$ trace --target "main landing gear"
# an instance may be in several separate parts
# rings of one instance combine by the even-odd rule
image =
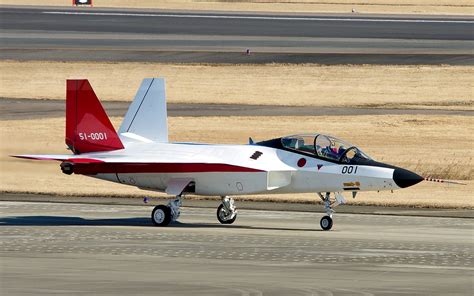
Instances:
[[[318,192],[318,194],[321,199],[324,203],[324,207],[326,212],[326,216],[322,217],[320,221],[320,225],[322,229],[326,231],[331,229],[333,225],[333,221],[332,216],[334,212],[333,207],[335,207],[341,204],[345,204],[345,200],[341,193],[337,192],[334,193],[335,199],[334,201],[331,201],[331,192],[326,192],[324,196],[323,194]]]
[[[151,217],[152,221],[155,226],[166,226],[175,221],[179,218],[180,214],[180,208],[182,204],[183,195],[178,195],[175,199],[171,201],[166,205],[159,205],[154,208],[152,212]],[[224,196],[222,198],[222,202],[217,209],[217,218],[220,223],[225,224],[232,224],[236,220],[237,216],[237,212],[234,203],[234,199],[230,197]]]
[[[224,196],[222,196],[222,202],[217,209],[217,217],[218,221],[222,224],[231,224],[236,220],[237,216],[237,212],[234,203],[234,199],[230,197]]]
[[[155,226],[167,226],[170,222],[175,221],[179,218],[180,214],[180,208],[182,204],[182,195],[178,195],[175,199],[171,201],[166,205],[159,205],[154,208],[152,212],[151,217],[152,221]]]

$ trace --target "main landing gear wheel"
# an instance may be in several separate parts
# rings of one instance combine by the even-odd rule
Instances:
[[[156,206],[152,212],[151,217],[152,221],[155,226],[165,226],[169,225],[173,221],[177,221],[180,215],[180,208],[182,204],[182,194],[176,196],[174,200],[169,201],[167,205],[160,205]]]
[[[157,205],[153,210],[151,216],[152,221],[155,226],[166,226],[170,223],[172,219],[172,215],[170,207],[163,205]]]
[[[232,213],[228,214],[223,204],[220,204],[217,210],[217,217],[218,221],[222,224],[233,224],[237,217],[237,213]]]
[[[320,225],[322,229],[326,231],[331,229],[333,225],[333,221],[331,217],[329,216],[324,216],[320,221]]]

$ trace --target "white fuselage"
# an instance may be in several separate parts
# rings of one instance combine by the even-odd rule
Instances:
[[[280,193],[328,192],[353,191],[368,191],[391,190],[399,188],[393,180],[394,169],[381,167],[358,165],[345,165],[331,162],[300,154],[278,149],[256,145],[219,145],[176,143],[129,143],[126,149],[108,152],[81,154],[81,158],[91,158],[104,160],[109,164],[115,163],[125,166],[132,164],[139,164],[144,167],[156,167],[157,169],[146,169],[142,171],[136,167],[132,170],[120,169],[115,173],[99,173],[89,176],[150,190],[165,192],[171,179],[189,178],[195,182],[195,190],[194,194],[215,196]],[[256,152],[260,152],[258,157],[251,158]]]

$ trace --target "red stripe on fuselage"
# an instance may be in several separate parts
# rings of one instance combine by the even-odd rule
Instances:
[[[67,162],[76,163],[104,163],[104,161],[96,159],[86,158],[71,158],[67,160]]]
[[[104,163],[73,163],[73,171],[77,174],[90,175],[112,173],[191,173],[214,172],[263,172],[262,170],[226,164],[193,163],[109,163],[102,162]]]

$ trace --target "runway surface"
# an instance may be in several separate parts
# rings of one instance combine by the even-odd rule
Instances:
[[[168,103],[168,116],[194,117],[207,116],[332,116],[377,115],[390,115],[405,114],[414,115],[418,114],[439,115],[450,115],[473,116],[474,111],[470,110],[415,109],[373,108],[335,107],[303,106],[248,105],[238,104],[186,104]],[[0,98],[0,120],[11,120],[62,117],[65,115],[65,100],[12,99]],[[131,102],[105,101],[102,103],[109,116],[124,116]]]
[[[100,295],[314,295],[470,295],[473,290],[473,219],[336,214],[334,231],[320,231],[318,223],[322,214],[299,212],[286,212],[241,210],[235,225],[219,225],[215,217],[215,209],[183,208],[180,222],[165,228],[152,227],[148,218],[152,207],[45,203],[0,202],[0,212],[2,295],[95,294]]]
[[[385,16],[351,15],[297,15],[241,14],[229,13],[122,10],[87,8],[25,8],[1,6],[0,10],[1,22],[0,34],[1,40],[1,58],[26,60],[33,59],[72,60],[100,60],[137,61],[247,63],[284,62],[352,63],[441,64],[474,64],[473,52],[474,44],[474,19],[470,17]],[[251,48],[252,56],[241,55],[247,48]]]
[[[46,194],[13,192],[7,193],[3,191],[0,195],[0,201],[23,202],[63,203],[76,204],[93,204],[117,206],[118,205],[141,206],[149,206],[143,202],[143,197],[117,196],[113,197],[95,196],[66,196]],[[386,215],[405,216],[428,217],[461,218],[474,219],[474,209],[444,208],[418,208],[399,206],[388,207],[356,205],[347,204],[337,208],[337,213],[352,214]],[[239,209],[272,211],[309,212],[324,213],[323,205],[320,203],[309,205],[307,203],[287,202],[272,202],[240,200],[237,197],[236,201]],[[185,203],[186,207],[197,208],[217,208],[220,198],[208,198],[205,200],[200,199],[186,198]],[[168,200],[166,196],[152,198],[148,197],[151,204],[166,203]],[[143,196],[148,196],[145,192]]]

